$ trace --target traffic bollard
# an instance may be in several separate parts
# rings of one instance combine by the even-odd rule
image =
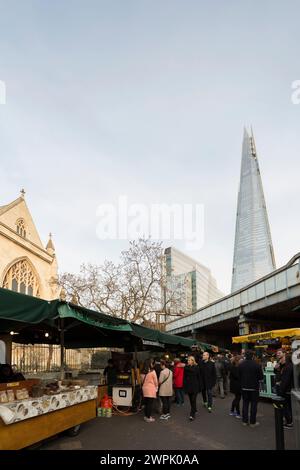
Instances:
[[[284,436],[283,419],[283,404],[284,400],[282,398],[278,398],[273,400],[274,411],[275,417],[275,432],[276,446],[276,450],[284,450],[285,448]]]

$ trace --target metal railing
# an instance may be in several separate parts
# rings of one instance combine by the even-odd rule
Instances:
[[[53,373],[59,372],[60,368],[60,346],[44,344],[28,345],[12,343],[12,364],[16,369],[24,374],[35,374],[48,372]],[[105,367],[109,358],[111,357],[111,351],[122,352],[124,349],[116,348],[99,348],[69,349],[65,349],[64,358],[65,356],[65,369],[68,369],[81,371],[94,370]]]
[[[40,344],[36,345],[25,345],[12,343],[12,363],[17,369],[23,373],[55,372],[60,370],[60,346]],[[67,368],[80,370],[83,366],[90,366],[84,359],[81,350],[65,349],[65,364]]]

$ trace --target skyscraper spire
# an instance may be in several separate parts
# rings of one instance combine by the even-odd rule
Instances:
[[[251,128],[251,134],[244,128],[244,134],[242,152],[242,159],[236,223],[234,254],[231,292],[233,292],[251,283],[276,269],[273,246],[261,178],[253,133]]]

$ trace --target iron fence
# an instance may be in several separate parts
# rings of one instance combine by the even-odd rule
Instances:
[[[60,346],[56,345],[48,345],[44,344],[32,345],[12,344],[12,364],[20,371],[24,373],[55,372],[60,370]],[[86,360],[80,349],[65,349],[65,364],[67,368],[74,369],[82,369],[84,366],[89,368],[90,362],[88,355]]]

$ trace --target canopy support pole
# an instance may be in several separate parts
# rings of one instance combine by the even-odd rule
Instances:
[[[60,319],[60,363],[61,361],[60,368],[60,380],[64,380],[65,376],[65,370],[64,366],[65,360],[64,339],[64,318]]]
[[[135,368],[138,368],[138,363],[137,350],[137,346],[135,343],[134,348],[134,354]]]

